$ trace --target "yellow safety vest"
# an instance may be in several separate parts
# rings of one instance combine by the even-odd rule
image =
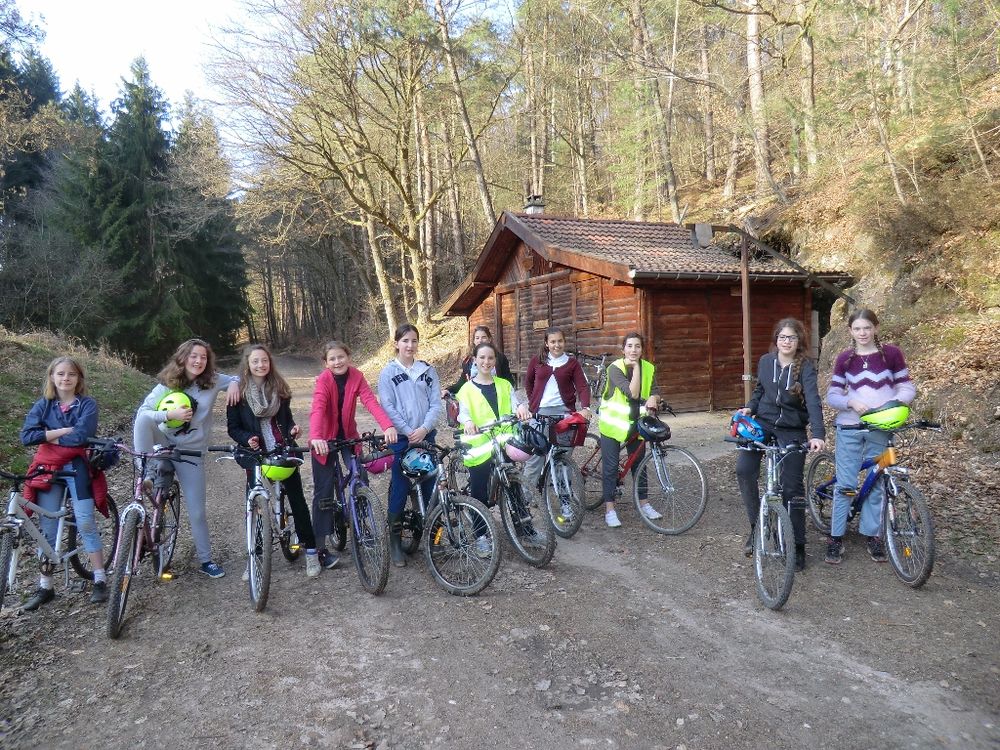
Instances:
[[[477,386],[472,382],[466,382],[457,393],[456,398],[467,410],[473,423],[478,426],[494,421],[513,412],[511,405],[512,384],[504,378],[494,377],[500,414],[495,414],[490,405]],[[461,441],[466,447],[464,458],[464,464],[469,467],[477,466],[489,460],[492,454],[492,443],[489,436],[484,434],[466,435],[462,434]],[[500,442],[505,442],[511,437],[513,428],[507,426],[502,432],[494,433]]]
[[[631,407],[629,395],[618,388],[612,388],[610,372],[600,404],[599,419],[599,429],[600,433],[621,443],[625,442],[633,425],[630,419]],[[651,362],[640,360],[641,376],[640,399],[644,401],[648,399],[652,390],[655,368]],[[624,375],[626,371],[624,357],[613,362],[608,368],[617,367]],[[644,414],[646,410],[644,403],[640,408],[640,414]]]

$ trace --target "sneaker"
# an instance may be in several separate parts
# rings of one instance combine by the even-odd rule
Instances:
[[[318,554],[306,554],[306,576],[311,578],[319,576],[322,569]]]
[[[755,528],[752,527],[743,547],[743,553],[746,558],[753,558]]]
[[[888,560],[883,542],[881,538],[873,536],[869,538],[867,545],[868,552],[872,560],[876,562],[882,563]]]
[[[53,589],[39,587],[33,595],[21,608],[21,610],[29,612],[37,610],[41,606],[51,601],[56,597]]]
[[[481,536],[476,539],[475,544],[475,552],[478,557],[485,559],[490,557],[492,553],[492,545],[489,539],[485,536]]]
[[[205,563],[201,564],[199,570],[204,574],[211,578],[215,579],[220,578],[225,576],[225,572],[222,567],[212,561],[210,561]]]
[[[616,511],[612,509],[606,512],[605,517],[605,521],[607,526],[611,528],[616,528],[621,527],[621,523],[617,515]]]
[[[245,582],[249,582],[250,573],[249,562],[244,570],[244,571],[241,577],[241,581]]]
[[[646,518],[650,520],[660,520],[663,516],[648,502],[641,505],[641,511]]]
[[[805,545],[795,545],[795,568],[796,572],[803,572],[806,566]]]
[[[90,603],[103,603],[108,600],[107,581],[98,581],[93,584],[92,593],[90,599]]]
[[[339,564],[339,556],[324,549],[318,552],[318,561],[322,568],[327,569],[333,569]]]
[[[837,565],[841,563],[843,558],[843,546],[842,541],[843,540],[831,537],[829,540],[825,557],[825,562],[829,564]]]

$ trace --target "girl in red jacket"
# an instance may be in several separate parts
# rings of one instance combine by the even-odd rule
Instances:
[[[333,528],[333,506],[336,496],[334,484],[336,476],[332,461],[338,461],[337,455],[329,455],[328,440],[355,439],[359,437],[355,414],[356,406],[359,399],[384,432],[386,441],[391,444],[397,441],[397,432],[360,371],[351,364],[349,347],[339,341],[330,341],[324,347],[324,360],[326,368],[317,378],[310,415],[310,446],[312,450],[312,469],[314,485],[313,514],[313,527],[319,549],[320,564],[327,569],[335,567],[339,559],[322,545]],[[349,449],[342,449],[341,456],[346,463],[350,457]]]

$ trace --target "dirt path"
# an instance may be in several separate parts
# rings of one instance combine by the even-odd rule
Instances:
[[[277,558],[267,612],[252,613],[241,580],[242,477],[230,463],[209,469],[210,517],[216,554],[229,574],[216,582],[195,574],[189,535],[185,530],[173,583],[138,582],[123,637],[112,643],[103,634],[104,612],[61,590],[57,601],[36,614],[0,617],[0,745],[8,748],[283,747],[349,748],[492,747],[537,748],[1000,748],[1000,603],[996,576],[977,574],[944,553],[924,590],[911,591],[896,580],[888,566],[870,563],[860,542],[852,541],[839,569],[821,564],[821,539],[810,528],[809,569],[797,578],[790,602],[782,612],[767,611],[756,600],[749,563],[740,554],[745,524],[732,472],[732,456],[717,442],[725,417],[672,419],[674,439],[709,461],[710,503],[702,522],[681,538],[656,537],[622,504],[623,529],[609,531],[598,514],[590,515],[574,540],[561,541],[550,567],[535,571],[508,553],[490,589],[471,600],[447,596],[433,582],[420,555],[405,570],[393,569],[385,595],[374,599],[361,591],[350,559],[314,580]],[[305,425],[314,365],[290,360],[282,363],[296,390],[295,411]]]

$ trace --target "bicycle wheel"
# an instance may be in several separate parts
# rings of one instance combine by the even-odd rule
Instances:
[[[160,515],[155,539],[159,542],[153,558],[158,578],[167,570],[175,553],[180,523],[181,489],[176,479],[166,491],[163,497],[163,507]]]
[[[385,513],[374,493],[368,487],[358,486],[353,501],[354,514],[350,535],[355,565],[362,587],[369,593],[375,595],[382,593],[388,581],[389,567],[389,554]]]
[[[794,576],[794,553],[793,532],[789,514],[780,501],[769,501],[764,498],[765,508],[763,521],[758,521],[758,528],[755,536],[754,557],[754,568],[757,592],[762,603],[767,607],[774,610],[780,609],[787,601],[791,592]]]
[[[703,469],[693,454],[682,448],[657,444],[651,445],[637,466],[636,476],[646,478],[646,498],[641,497],[641,481],[633,481],[633,499],[640,518],[646,526],[659,533],[670,535],[681,534],[694,526],[704,513],[707,502],[707,484]]]
[[[452,494],[449,500],[436,506],[430,513],[427,520],[428,539],[425,549],[426,560],[436,582],[448,593],[460,596],[471,596],[479,593],[489,585],[497,573],[501,560],[501,547],[499,533],[495,520],[485,505],[472,497]]]
[[[107,519],[95,508],[95,519],[101,539],[101,545],[106,570],[113,567],[113,559],[120,531],[119,509],[110,494],[107,499],[108,511]],[[93,573],[90,555],[83,550],[75,520],[67,524],[66,549],[78,551],[69,557],[69,561],[75,572],[82,578],[89,581],[93,581]]]
[[[122,628],[132,576],[136,573],[141,543],[139,522],[140,514],[134,511],[126,514],[120,536],[109,586],[107,633],[110,638],[115,639],[119,637]]]
[[[401,545],[403,552],[408,555],[413,554],[418,549],[423,529],[423,520],[419,510],[419,505],[415,490],[408,495],[407,506],[404,510],[402,516]]]
[[[831,532],[834,497],[834,491],[836,482],[834,457],[831,453],[823,452],[815,456],[810,462],[806,477],[806,489],[809,512],[813,524],[820,533],[827,535]]]
[[[14,565],[14,552],[15,530],[8,528],[0,530],[0,610],[2,610],[4,600],[8,590],[11,586],[16,572]]]
[[[584,495],[584,481],[580,470],[572,459],[567,454],[553,459],[550,472],[545,473],[543,492],[548,518],[555,533],[564,538],[571,538],[580,528],[583,521],[584,508],[582,499]]]
[[[332,530],[329,536],[330,542],[330,546],[337,551],[343,551],[347,545],[348,535],[345,514],[342,508],[334,511],[333,523]]]
[[[582,503],[587,510],[594,510],[601,506],[603,501],[602,478],[602,460],[599,435],[587,432],[583,445],[578,450],[577,457],[582,460],[578,467],[582,476],[583,486]]]
[[[289,562],[295,562],[300,556],[302,551],[300,541],[295,530],[293,517],[290,512],[286,493],[283,486],[279,490],[278,500],[280,511],[278,515],[278,527],[277,532],[279,544],[283,557]]]
[[[447,464],[448,476],[448,486],[457,493],[465,495],[469,495],[469,472],[461,456],[457,452],[449,455]]]
[[[249,571],[248,584],[249,596],[255,610],[259,612],[264,610],[268,601],[273,547],[272,526],[268,497],[265,495],[252,498],[247,520],[246,532]]]
[[[882,523],[883,535],[890,562],[897,576],[910,587],[918,588],[926,582],[932,572],[935,558],[935,547],[933,521],[926,501],[921,492],[908,482],[894,478],[885,482],[886,496],[883,506]]]
[[[519,477],[513,475],[509,480],[509,485],[501,488],[500,495],[501,515],[505,532],[516,552],[529,564],[535,567],[544,567],[552,558],[556,545],[556,536],[548,520],[544,517],[535,491],[522,483]]]

